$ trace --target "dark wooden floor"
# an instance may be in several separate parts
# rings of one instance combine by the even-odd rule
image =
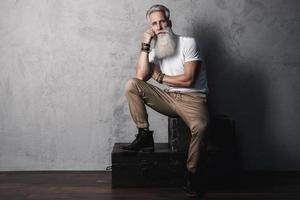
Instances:
[[[91,172],[52,172],[0,172],[0,200],[44,200],[48,199],[59,200],[130,200],[181,200],[188,199],[181,188],[147,188],[111,189],[111,173],[103,171]],[[210,200],[284,200],[300,200],[300,172],[252,172],[242,176],[239,182],[233,186],[222,186],[215,187],[211,184],[203,199]]]

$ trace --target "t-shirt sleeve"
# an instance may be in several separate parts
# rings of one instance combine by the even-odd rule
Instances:
[[[197,60],[202,60],[199,49],[197,45],[196,40],[193,38],[188,38],[190,39],[186,40],[185,44],[184,55],[184,62],[187,62]]]

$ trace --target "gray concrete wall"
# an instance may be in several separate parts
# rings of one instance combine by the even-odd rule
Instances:
[[[135,128],[130,116],[124,94],[124,84],[133,74],[142,35],[147,26],[144,16],[146,9],[156,2],[162,2],[170,8],[174,31],[178,34],[196,36],[206,61],[210,90],[210,109],[212,114],[226,114],[236,119],[238,142],[244,166],[249,169],[271,169],[291,170],[300,169],[299,102],[299,65],[300,5],[298,0],[216,0],[168,1],[100,0],[78,1],[64,0],[39,1],[27,0],[18,1],[4,0],[0,2],[0,170],[101,170],[110,165],[110,153],[115,142],[131,141],[135,133]],[[161,142],[167,142],[167,118],[150,110],[150,126],[156,131],[155,140]]]

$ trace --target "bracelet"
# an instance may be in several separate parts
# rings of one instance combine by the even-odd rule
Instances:
[[[164,73],[159,73],[158,77],[157,77],[156,81],[161,84],[163,83],[163,79],[165,75]]]
[[[150,44],[142,42],[142,46],[149,47],[150,47]]]
[[[150,51],[150,44],[144,43],[142,43],[141,46],[141,51],[143,51],[149,53]]]

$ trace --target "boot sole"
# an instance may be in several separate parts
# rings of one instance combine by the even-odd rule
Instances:
[[[154,152],[154,147],[145,147],[140,150],[140,151],[145,152]]]
[[[120,148],[124,151],[137,152],[154,152],[154,147],[146,147],[142,148],[138,150],[134,149],[132,149]]]

